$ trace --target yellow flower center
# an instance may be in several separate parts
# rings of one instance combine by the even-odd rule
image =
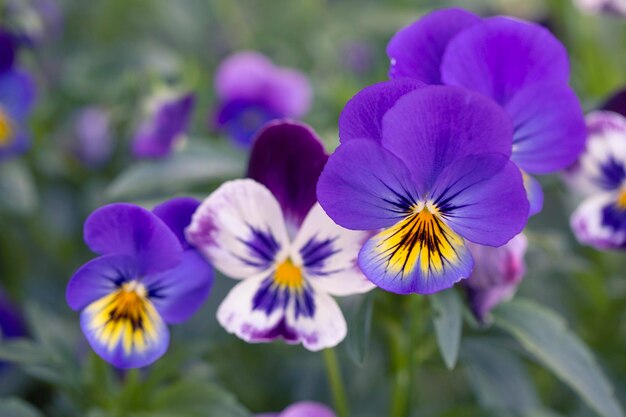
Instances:
[[[274,278],[275,284],[281,287],[286,287],[292,289],[299,289],[303,287],[304,282],[304,278],[301,269],[293,264],[291,260],[287,259],[277,267]]]
[[[0,107],[0,146],[5,146],[11,143],[13,136],[13,129],[11,120],[4,110]]]
[[[616,207],[621,210],[626,210],[626,187],[621,190],[616,202]]]

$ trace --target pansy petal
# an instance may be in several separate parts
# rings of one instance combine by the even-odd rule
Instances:
[[[224,99],[252,99],[257,97],[265,91],[266,87],[266,81],[275,68],[271,61],[266,57],[260,53],[249,51],[243,51],[231,55],[222,61],[217,71],[215,78],[215,88],[218,95]]]
[[[513,131],[510,117],[493,101],[479,94],[459,88],[443,86],[428,86],[409,93],[399,99],[395,106],[386,113],[383,119],[383,136],[382,145],[402,160],[412,173],[414,181],[424,185],[423,193],[429,190],[443,170],[452,162],[467,155],[496,152],[507,156],[511,154]],[[380,165],[374,162],[370,165]]]
[[[352,140],[342,144],[329,159],[320,177],[317,188],[318,199],[325,212],[338,224],[351,230],[372,230],[393,225],[405,216],[406,212],[418,198],[408,170],[402,161],[372,140]]]
[[[506,104],[505,109],[512,117],[514,125],[514,134],[512,160],[523,170],[530,173],[547,174],[564,168],[575,162],[584,149],[587,131],[582,109],[574,92],[567,86],[563,84],[536,84],[522,90],[517,94]]]
[[[16,41],[13,35],[1,29],[0,30],[0,73],[10,70],[13,66],[15,59],[16,45]]]
[[[529,210],[529,204],[523,184],[522,176],[518,168],[503,155],[494,154],[471,155],[449,167],[442,173],[435,186],[431,197],[448,225],[458,234],[475,243],[491,246],[501,246],[522,231],[527,222]]]
[[[438,216],[425,210],[412,215],[368,240],[359,253],[359,265],[369,280],[386,291],[402,294],[418,293],[429,294],[451,287],[460,280],[469,277],[473,265],[473,261],[462,237],[456,233]]]
[[[27,73],[21,70],[13,69],[0,74],[0,109],[8,114],[10,118],[16,121],[21,122],[27,117],[31,110],[35,101],[36,93],[35,83],[32,77]]]
[[[544,194],[541,186],[539,182],[533,177],[529,175],[522,172],[523,181],[524,187],[526,191],[529,202],[529,217],[534,215],[538,213],[542,210],[544,201]]]
[[[266,187],[250,179],[227,181],[206,199],[194,214],[191,225],[186,229],[186,236],[191,245],[196,247],[216,268],[229,277],[238,279],[250,277],[269,270],[274,264],[280,253],[287,250],[288,237],[282,213],[278,202]]]
[[[0,287],[0,340],[16,337],[21,337],[27,335],[26,326],[22,314],[19,308],[14,304]]]
[[[99,257],[88,262],[81,267],[73,276],[68,284],[66,291],[66,299],[69,306],[74,310],[81,310],[93,302],[115,291],[119,286],[123,282],[137,278],[139,276],[135,260],[131,257],[126,255],[111,254]]]
[[[13,136],[9,139],[10,143],[0,145],[0,161],[19,155],[26,151],[30,146],[31,142],[31,138],[29,134],[23,130],[23,127],[18,126],[17,131],[13,133]]]
[[[440,66],[443,55],[449,41],[459,33],[481,21],[480,17],[468,11],[458,8],[449,8],[431,12],[412,24],[402,29],[394,35],[387,47],[387,54],[392,62],[389,74],[391,78],[411,77],[429,84],[441,84]]]
[[[84,231],[84,239],[91,250],[99,254],[122,254],[136,257],[139,274],[145,274],[159,271],[173,267],[179,262],[182,255],[182,248],[176,236],[160,218],[145,209],[131,204],[119,203],[114,203],[102,207],[94,211],[85,222]]]
[[[604,102],[601,107],[601,110],[614,112],[626,117],[626,88],[623,88],[615,93]]]
[[[134,293],[121,289],[92,302],[81,314],[81,327],[89,343],[96,353],[104,359],[115,366],[122,369],[143,367],[151,364],[165,353],[169,344],[169,331],[153,305],[150,301]]]
[[[382,82],[366,87],[349,100],[342,111],[339,120],[339,133],[340,141],[344,142],[353,139],[373,139],[380,142],[382,137],[382,120],[384,115],[396,102],[402,96],[425,85],[421,82],[413,79],[407,78]]]
[[[615,207],[617,196],[613,193],[604,193],[590,197],[581,204],[571,216],[570,223],[572,229],[576,237],[579,242],[601,249],[613,249],[622,247],[626,245],[626,210]]]
[[[200,204],[200,201],[194,198],[188,197],[176,197],[158,205],[153,209],[153,213],[159,217],[172,231],[178,238],[182,246],[186,249],[189,245],[185,238],[184,233],[185,228],[191,223],[192,215],[196,211]]]
[[[492,98],[501,104],[505,104],[521,89],[535,83],[554,82],[567,83],[569,76],[569,64],[565,48],[548,30],[537,24],[507,17],[486,18],[480,23],[467,29],[451,40],[444,54],[441,67],[442,79],[445,84],[469,88]]]
[[[252,148],[248,170],[248,177],[266,186],[276,198],[280,204],[286,221],[296,228],[300,226],[306,215],[317,200],[316,193],[316,185],[320,174],[328,158],[322,143],[313,130],[307,125],[290,121],[277,121],[266,125],[256,139]]]
[[[298,265],[302,265],[305,276],[315,284],[320,289],[332,295],[343,296],[366,292],[374,288],[373,284],[364,276],[357,263],[358,254],[365,241],[372,235],[368,232],[347,230],[334,223],[322,209],[320,205],[316,204],[309,213],[292,245],[291,259]]]
[[[322,404],[311,402],[299,402],[301,403],[294,404],[285,409],[279,416],[282,417],[336,417],[333,411],[328,407]]]
[[[145,277],[142,282],[146,287],[150,298],[153,302],[155,307],[165,322],[170,324],[183,322],[189,319],[201,306],[207,298],[211,289],[214,278],[213,268],[207,262],[196,250],[185,250],[181,263],[177,266],[169,270]]]
[[[269,83],[270,83],[266,97],[268,103],[275,112],[285,117],[300,117],[307,113],[311,105],[313,97],[313,90],[307,77],[302,73],[298,71],[286,68],[277,68],[270,75]]]

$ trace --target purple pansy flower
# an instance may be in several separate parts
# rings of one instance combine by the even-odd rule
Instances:
[[[85,222],[84,239],[88,246],[101,256],[86,263],[73,276],[67,287],[66,297],[70,308],[81,312],[81,328],[94,351],[104,359],[119,368],[133,368],[147,366],[162,356],[169,345],[169,332],[166,325],[186,321],[197,311],[208,295],[213,281],[213,271],[200,254],[186,242],[183,233],[199,203],[196,199],[182,197],[170,200],[156,207],[152,212],[135,205],[120,203],[111,204],[98,209]]]
[[[226,58],[219,67],[215,79],[215,86],[220,102],[214,119],[217,127],[226,131],[238,145],[249,146],[253,137],[260,127],[270,120],[287,117],[300,118],[309,110],[312,98],[312,89],[308,80],[303,74],[295,70],[276,66],[265,56],[256,52],[247,51],[236,53]]]
[[[340,118],[341,145],[329,159],[318,183],[318,199],[327,214],[339,225],[354,230],[382,231],[367,241],[359,255],[359,265],[367,277],[378,286],[388,291],[399,293],[433,293],[450,287],[459,280],[469,277],[473,266],[473,260],[464,239],[479,244],[493,246],[503,245],[522,230],[526,223],[529,207],[520,172],[509,159],[513,133],[510,119],[496,103],[480,94],[456,87],[440,86],[422,86],[410,80],[395,80],[366,88],[349,102]]]
[[[307,349],[315,351],[338,344],[346,335],[346,323],[339,307],[331,295],[340,296],[366,292],[374,287],[357,267],[357,254],[364,241],[370,236],[367,232],[350,231],[337,226],[316,203],[315,183],[328,157],[321,142],[308,126],[288,121],[275,121],[261,131],[253,146],[249,168],[250,178],[226,182],[206,199],[195,213],[191,224],[186,230],[187,239],[222,273],[241,282],[234,287],[218,309],[217,319],[226,330],[249,342],[265,342],[280,338],[291,344],[302,343]]]
[[[499,103],[511,117],[514,127],[513,148],[511,158],[525,174],[525,183],[531,204],[530,215],[540,212],[543,199],[541,187],[529,174],[547,174],[564,168],[573,163],[584,148],[585,130],[583,115],[578,99],[568,85],[569,65],[565,48],[548,30],[537,24],[508,17],[481,18],[473,13],[457,8],[436,10],[399,31],[388,44],[387,53],[391,60],[390,77],[394,79],[410,77],[428,84],[442,84],[467,88],[482,93]]]
[[[577,8],[583,12],[591,14],[602,14],[626,17],[626,0],[573,0],[573,2]]]
[[[110,117],[107,111],[101,108],[93,106],[81,109],[76,115],[74,119],[74,136],[75,142],[72,147],[77,158],[85,164],[92,167],[98,167],[104,164],[110,157],[113,150],[113,143],[110,128]]]
[[[614,112],[595,112],[586,116],[589,134],[586,149],[578,162],[568,171],[566,179],[575,191],[586,198],[571,216],[571,226],[578,240],[582,243],[602,249],[621,248],[626,246],[626,118]]]
[[[0,161],[23,152],[30,146],[30,138],[25,125],[26,120],[32,109],[35,98],[35,88],[34,81],[28,73],[14,67],[15,44],[10,35],[4,32],[0,32],[0,70]]]
[[[170,91],[153,97],[150,103],[150,111],[148,116],[138,127],[132,142],[132,151],[134,156],[138,158],[161,158],[170,154],[187,129],[195,104],[195,96],[191,93],[177,94]]]
[[[479,322],[485,322],[490,311],[499,304],[510,299],[514,294],[525,273],[524,257],[527,247],[527,237],[523,234],[518,234],[505,245],[496,248],[468,243],[468,247],[474,259],[474,268],[470,277],[464,283],[471,310]]]
[[[336,417],[335,413],[325,405],[313,402],[300,402],[290,406],[280,413],[257,414],[256,417]]]

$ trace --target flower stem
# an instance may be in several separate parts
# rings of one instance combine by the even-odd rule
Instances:
[[[325,349],[323,353],[326,369],[335,407],[338,417],[349,417],[349,411],[347,397],[342,378],[341,371],[335,350],[333,349]]]

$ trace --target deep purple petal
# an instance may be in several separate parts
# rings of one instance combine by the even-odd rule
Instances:
[[[182,255],[182,248],[176,236],[161,219],[147,210],[135,205],[122,203],[114,203],[100,208],[93,212],[85,222],[84,231],[84,239],[91,250],[99,254],[120,254],[135,257],[139,274],[144,274],[161,271],[172,267],[179,263]]]
[[[370,140],[352,140],[342,144],[330,157],[320,177],[317,188],[317,196],[322,207],[332,220],[346,228],[354,230],[373,230],[390,226],[402,219],[411,206],[418,198],[418,194],[414,187],[408,170],[398,158],[375,142]]]
[[[147,276],[142,282],[148,290],[149,297],[165,322],[170,324],[183,322],[189,319],[201,306],[207,298],[210,292],[214,278],[213,268],[207,262],[196,250],[191,249],[185,251],[181,262],[178,266],[166,271]]]
[[[177,197],[169,200],[156,206],[153,210],[153,213],[163,221],[178,238],[183,248],[189,248],[190,246],[185,237],[184,232],[185,228],[191,223],[192,216],[199,206],[201,201],[191,197]]]
[[[76,311],[81,310],[93,302],[113,292],[124,282],[139,278],[136,261],[131,257],[126,255],[114,254],[109,254],[94,259],[88,262],[78,269],[69,282],[66,291],[66,300],[70,308]]]
[[[432,186],[443,170],[452,162],[467,155],[496,152],[506,155],[511,155],[513,132],[510,118],[495,102],[478,94],[459,88],[443,86],[428,86],[407,94],[398,100],[397,104],[384,115],[383,122],[383,136],[382,145],[402,160],[409,169],[418,185],[421,194],[425,194]]]
[[[0,73],[7,71],[12,68],[15,58],[15,40],[13,36],[5,31],[0,30]]]
[[[566,84],[569,77],[569,64],[565,48],[549,31],[540,25],[508,17],[495,17],[486,19],[461,33],[450,41],[442,62],[442,79],[445,84],[469,88],[492,98],[501,104],[505,104],[521,89],[535,83],[546,82],[558,82]]]
[[[17,307],[7,296],[4,291],[0,287],[0,339],[25,336],[26,334],[26,326],[21,313]]]
[[[310,127],[304,124],[291,121],[277,121],[266,126],[259,134],[252,148],[248,169],[248,176],[267,187],[280,203],[286,221],[299,227],[309,211],[317,200],[316,193],[316,185],[320,174],[328,158],[321,141]]]
[[[440,69],[441,61],[449,41],[459,33],[481,21],[480,17],[468,11],[458,8],[450,8],[431,12],[412,24],[400,30],[391,40],[387,47],[387,54],[392,62],[389,74],[391,78],[411,77],[429,84],[441,84],[441,78]]]
[[[531,173],[547,174],[564,168],[576,161],[584,149],[587,131],[583,111],[575,94],[566,84],[536,84],[520,91],[506,104],[505,109],[513,119],[514,127],[513,152],[511,158],[524,171]]]
[[[35,101],[36,95],[36,89],[34,80],[28,73],[15,69],[0,74],[0,109],[16,122],[23,122],[29,114]]]
[[[606,100],[606,101],[600,108],[601,110],[610,111],[621,114],[621,115],[626,117],[626,88],[619,90]]]
[[[396,102],[402,96],[424,85],[419,81],[406,78],[383,82],[366,87],[348,101],[339,118],[339,133],[340,141],[344,142],[353,139],[373,139],[380,142],[382,137],[382,120],[384,115]]]
[[[461,236],[475,243],[492,246],[501,246],[521,232],[527,222],[529,210],[529,204],[523,184],[522,176],[518,168],[503,155],[491,154],[469,156],[448,167],[439,178],[433,190],[432,197],[436,206],[449,226]]]

